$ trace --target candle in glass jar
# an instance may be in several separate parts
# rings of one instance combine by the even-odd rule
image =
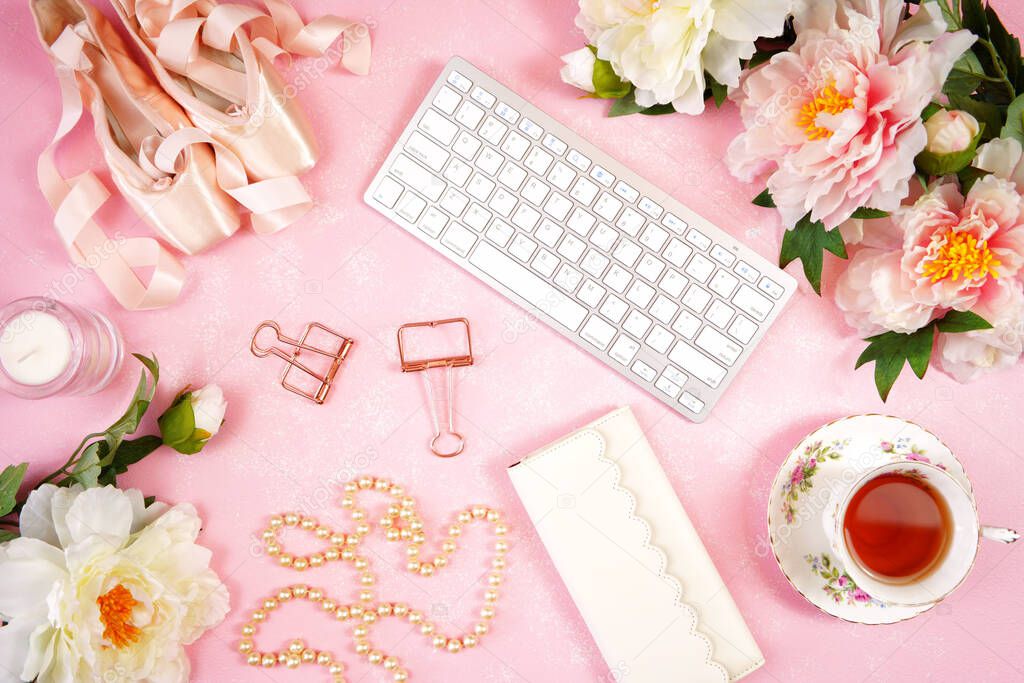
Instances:
[[[28,310],[13,317],[0,334],[0,363],[7,374],[13,381],[23,384],[36,386],[45,384],[57,378],[67,369],[72,357],[72,339],[69,330],[56,316],[42,311]]]

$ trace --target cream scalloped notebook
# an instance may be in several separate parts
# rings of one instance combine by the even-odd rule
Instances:
[[[736,681],[760,667],[765,660],[630,409],[623,407],[523,459],[509,468],[509,475],[539,535],[611,671],[630,683],[695,683]]]

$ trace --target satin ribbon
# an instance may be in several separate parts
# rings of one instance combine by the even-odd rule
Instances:
[[[59,171],[55,158],[58,145],[79,122],[84,108],[77,72],[92,67],[83,51],[84,40],[67,26],[52,47],[62,102],[62,115],[53,139],[39,157],[37,171],[38,184],[55,213],[54,225],[74,264],[92,269],[121,305],[128,310],[147,310],[166,306],[178,299],[186,275],[179,261],[153,238],[126,238],[117,240],[110,238],[94,219],[95,214],[109,197],[109,191],[93,173],[87,172],[68,180]],[[153,271],[146,284],[133,269],[152,267]],[[92,89],[94,98],[100,96],[98,88],[86,78],[82,82]]]

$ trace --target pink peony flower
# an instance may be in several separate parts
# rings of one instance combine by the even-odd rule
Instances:
[[[988,290],[973,310],[993,325],[993,329],[939,336],[938,352],[942,369],[959,382],[972,381],[987,373],[1016,365],[1024,351],[1024,285],[1019,281],[1008,281]]]
[[[844,312],[847,323],[856,330],[860,336],[865,337],[888,330],[904,333],[913,332],[930,322],[934,314],[934,307],[917,302],[913,297],[914,281],[902,268],[901,251],[872,248],[863,248],[856,252],[836,284],[835,299],[837,306]]]
[[[927,136],[919,114],[939,91],[953,63],[976,39],[968,30],[949,33],[936,3],[923,4],[910,20],[900,21],[905,4],[902,0],[804,0],[795,14],[796,41],[789,51],[775,55],[767,64],[748,73],[732,96],[737,101],[746,130],[728,148],[727,161],[733,174],[747,182],[768,171],[767,184],[786,226],[793,225],[806,214],[832,228],[847,220],[856,209],[864,205],[893,212],[908,193],[916,155],[925,147]]]

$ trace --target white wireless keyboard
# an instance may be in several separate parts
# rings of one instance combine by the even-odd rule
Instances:
[[[364,201],[418,238],[534,314],[569,339],[689,419],[702,422],[795,290],[794,279],[463,59],[453,57],[435,83],[368,188]]]

